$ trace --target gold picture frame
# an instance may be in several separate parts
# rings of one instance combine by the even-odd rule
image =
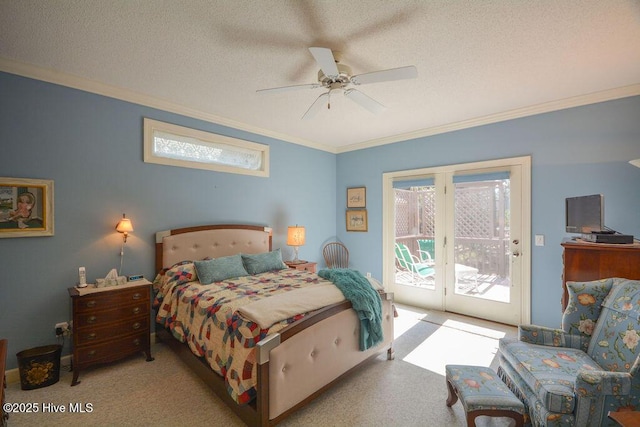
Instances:
[[[360,210],[346,210],[346,231],[367,232],[368,230],[368,226],[367,211],[364,209]]]
[[[54,236],[53,180],[0,177],[0,238],[29,237]]]
[[[347,208],[366,208],[366,187],[353,187],[351,188],[347,188]]]

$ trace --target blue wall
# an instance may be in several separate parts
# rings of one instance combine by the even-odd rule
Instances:
[[[602,193],[605,200],[605,220],[607,227],[640,237],[640,169],[628,164],[629,160],[640,158],[640,97],[633,97],[519,119],[388,145],[345,153],[338,155],[337,172],[337,207],[336,220],[339,239],[349,247],[351,259],[358,269],[371,272],[376,277],[382,277],[382,173],[394,171],[528,155],[532,156],[532,234],[545,234],[545,247],[532,246],[532,322],[554,327],[561,325],[560,300],[561,296],[562,252],[560,244],[563,238],[570,237],[564,230],[564,201],[566,197]],[[349,233],[345,232],[346,187],[367,186],[368,233]]]
[[[77,283],[77,267],[86,266],[90,282],[119,266],[121,237],[113,229],[124,211],[136,227],[127,244],[123,274],[141,273],[151,279],[154,275],[154,234],[157,230],[208,223],[252,223],[274,227],[274,247],[281,247],[288,259],[293,253],[285,244],[287,226],[297,223],[307,226],[307,244],[299,250],[301,258],[321,262],[322,243],[337,237],[349,246],[353,267],[381,277],[382,206],[381,189],[383,172],[525,155],[532,155],[532,233],[546,235],[546,247],[532,247],[532,321],[556,327],[560,319],[561,242],[564,232],[564,197],[596,193],[604,194],[607,226],[640,237],[640,171],[626,162],[640,157],[640,96],[541,115],[374,148],[335,155],[190,118],[0,72],[0,176],[47,179],[55,182],[55,236],[0,239],[0,336],[9,340],[8,368],[17,367],[14,354],[23,349],[55,342],[54,323],[71,319],[67,288]],[[142,162],[142,126],[143,116],[270,145],[271,155],[271,177],[260,178],[149,164]],[[367,186],[368,233],[345,232],[346,187]]]
[[[8,368],[17,367],[15,352],[32,347],[55,343],[54,324],[71,319],[70,304],[67,288],[76,284],[78,267],[85,266],[90,283],[120,264],[121,236],[113,229],[124,211],[132,221],[135,229],[127,240],[122,274],[141,273],[151,280],[154,276],[154,232],[165,229],[211,223],[247,223],[274,227],[274,248],[282,248],[285,260],[293,258],[292,249],[285,244],[287,226],[298,223],[307,227],[307,244],[299,249],[301,258],[320,261],[322,244],[335,235],[336,155],[88,93],[0,72],[0,176],[54,180],[55,236],[49,237],[13,238],[0,239],[0,336],[9,340]],[[270,145],[270,178],[262,178],[143,163],[143,116]]]

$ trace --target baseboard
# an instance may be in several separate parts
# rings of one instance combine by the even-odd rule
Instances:
[[[19,376],[19,370],[20,369],[16,368],[15,369],[7,370],[5,372],[5,384],[9,385],[10,384],[16,383],[20,381]]]
[[[5,371],[6,384],[12,384],[20,382],[19,368],[15,368],[13,369]],[[67,356],[62,356],[60,362],[61,366],[65,365],[70,366],[71,362],[71,355],[65,355]],[[155,343],[155,331],[150,334],[150,343]]]

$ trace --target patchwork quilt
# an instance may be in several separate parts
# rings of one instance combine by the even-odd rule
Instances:
[[[194,354],[204,358],[215,372],[224,377],[230,396],[239,404],[249,403],[256,395],[255,386],[257,382],[256,344],[270,333],[275,333],[307,314],[301,313],[264,328],[242,316],[237,309],[257,300],[319,284],[332,284],[313,273],[289,268],[202,285],[198,280],[193,262],[184,262],[160,273],[153,282],[157,292],[154,302],[157,313],[156,321],[169,329],[175,338],[188,344]]]

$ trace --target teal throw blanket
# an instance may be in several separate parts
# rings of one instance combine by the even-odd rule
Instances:
[[[380,296],[373,288],[368,281],[359,271],[348,269],[324,269],[319,271],[317,275],[334,283],[341,291],[344,295],[346,299],[350,301],[360,320],[360,350],[363,351],[374,346],[383,341],[382,316],[382,304]]]

